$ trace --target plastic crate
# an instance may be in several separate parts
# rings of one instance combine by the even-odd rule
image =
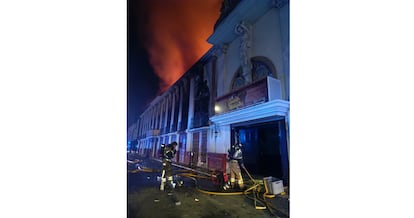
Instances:
[[[266,187],[266,191],[271,194],[279,194],[284,192],[283,181],[277,178],[273,177],[269,176],[271,177],[267,177],[263,178]]]

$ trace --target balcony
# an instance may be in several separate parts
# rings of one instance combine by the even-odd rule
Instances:
[[[253,83],[247,85],[237,90],[220,97],[216,99],[214,111],[215,111],[215,115],[221,114],[239,109],[245,108],[251,106],[262,103],[279,99],[281,99],[282,93],[281,85],[280,81],[272,77],[267,77],[263,79]]]
[[[209,118],[208,113],[197,113],[193,116],[195,117],[191,119],[191,123],[190,128],[197,128],[210,125],[209,124]]]
[[[290,106],[290,102],[281,98],[282,95],[280,81],[271,77],[268,77],[254,83],[250,84],[217,99],[215,105],[215,115],[210,118],[211,121],[218,124],[223,125],[242,122],[269,117],[276,117],[274,116],[283,117],[287,115]]]
[[[160,134],[160,130],[156,129],[152,130],[148,130],[146,135],[147,137],[158,136]]]
[[[171,125],[170,132],[176,132],[177,130],[177,125],[176,124],[172,126]]]

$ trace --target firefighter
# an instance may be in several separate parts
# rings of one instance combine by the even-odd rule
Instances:
[[[171,191],[174,187],[175,189],[175,184],[173,183],[172,168],[172,160],[174,157],[176,153],[176,150],[177,142],[173,142],[170,144],[166,145],[164,149],[163,162],[163,168],[161,185],[160,190],[164,190],[164,186],[167,185],[167,186]]]
[[[242,152],[241,147],[242,149],[242,144],[237,142],[234,146],[233,144],[229,150],[228,148],[228,157],[230,168],[230,185],[233,190],[236,186],[236,182],[238,183],[237,184],[240,189],[244,189],[244,184],[243,179],[241,173],[240,166],[244,167]]]
[[[162,161],[164,157],[165,148],[165,144],[163,143],[162,143],[160,148],[158,152],[158,156]]]

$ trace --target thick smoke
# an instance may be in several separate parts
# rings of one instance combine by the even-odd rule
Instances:
[[[150,62],[157,76],[161,79],[160,90],[160,94],[164,91],[180,78],[184,72],[190,68],[211,46],[206,40],[212,34],[214,25],[220,14],[221,0],[152,0],[148,2],[148,18],[146,38],[146,47],[150,56]]]

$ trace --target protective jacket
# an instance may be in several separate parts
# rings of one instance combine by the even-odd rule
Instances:
[[[232,145],[230,149],[228,151],[228,161],[235,160],[240,164],[244,163],[243,162],[243,157],[242,153],[241,146],[240,144],[235,144],[237,145]]]
[[[241,145],[242,144],[234,144],[236,145],[232,145],[228,151],[228,156],[230,171],[230,183],[232,188],[234,188],[237,180],[237,183],[240,189],[244,189],[244,184],[243,179],[240,168],[240,166],[244,167],[242,154]]]
[[[165,160],[171,162],[174,157],[176,153],[176,151],[172,145],[170,143],[169,145],[165,147],[164,152],[164,156]]]
[[[165,144],[161,144],[161,146],[158,152],[158,154],[159,158],[164,159],[165,148]]]

